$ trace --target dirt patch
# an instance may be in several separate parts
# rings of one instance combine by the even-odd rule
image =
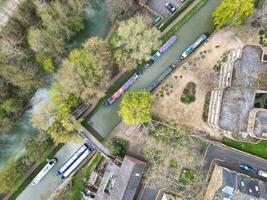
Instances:
[[[177,124],[183,124],[192,126],[197,129],[204,129],[205,124],[202,119],[202,116],[206,93],[218,85],[218,78],[216,70],[214,70],[214,66],[221,60],[225,53],[230,51],[238,47],[241,47],[242,43],[237,39],[235,37],[231,31],[220,31],[215,34],[187,60],[166,79],[161,84],[153,93],[154,99],[153,107],[154,115],[160,119]],[[188,105],[181,102],[180,98],[188,82],[194,82],[196,85],[195,101]],[[173,88],[170,89],[169,95],[161,95],[162,87],[166,87],[166,85]]]

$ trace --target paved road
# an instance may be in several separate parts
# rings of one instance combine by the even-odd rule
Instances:
[[[247,174],[252,177],[267,181],[267,179],[264,178],[257,175],[258,174],[253,174],[247,173],[239,168],[239,164],[243,163],[247,164],[253,167],[256,171],[261,170],[267,171],[267,160],[259,158],[255,156],[227,147],[220,145],[214,144],[210,144],[207,149],[207,150],[204,163],[204,167],[205,169],[209,169],[212,163],[212,161],[214,161],[222,166],[224,166],[237,172],[241,172],[242,173]]]

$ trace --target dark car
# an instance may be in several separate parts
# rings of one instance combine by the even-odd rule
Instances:
[[[254,173],[255,173],[255,169],[252,167],[248,165],[244,164],[240,164],[240,168],[243,170],[247,172]]]
[[[177,9],[172,3],[168,2],[165,4],[165,7],[172,13],[174,13],[176,10]]]

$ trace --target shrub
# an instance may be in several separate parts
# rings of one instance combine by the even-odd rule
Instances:
[[[178,161],[173,159],[171,159],[169,163],[170,167],[173,168],[177,168],[178,166]]]
[[[111,154],[115,156],[119,156],[122,157],[124,156],[126,151],[128,147],[128,141],[121,138],[116,138],[112,141],[111,150]]]
[[[194,178],[193,170],[186,168],[184,168],[181,173],[179,179],[179,180],[182,184],[186,185],[191,182]]]
[[[150,161],[156,161],[156,162],[160,160],[162,152],[159,150],[155,149],[151,147],[150,148],[146,148],[144,154],[145,158]]]
[[[189,104],[195,101],[196,88],[196,84],[192,82],[189,82],[186,86],[180,99],[182,103],[183,102],[185,104]]]

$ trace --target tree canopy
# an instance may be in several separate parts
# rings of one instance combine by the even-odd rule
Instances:
[[[249,16],[253,13],[254,7],[254,0],[224,0],[220,5],[215,11],[213,14],[214,23],[217,29],[219,29],[225,26],[230,25],[242,25]]]
[[[37,16],[41,19],[41,23],[36,26],[31,27],[28,32],[28,41],[32,49],[37,53],[39,53],[49,57],[56,57],[61,55],[66,52],[65,47],[65,42],[69,40],[75,33],[83,29],[83,17],[82,17],[85,1],[81,0],[82,1],[68,0],[63,2],[60,0],[56,0],[49,3],[45,1],[35,1],[37,12]]]
[[[140,124],[150,122],[152,118],[152,100],[153,100],[152,96],[148,91],[144,90],[133,90],[129,92],[128,92],[124,95],[120,104],[119,116],[123,117],[122,118],[122,121],[127,124]]]
[[[86,101],[90,98],[94,97],[101,97],[103,94],[105,86],[108,84],[111,78],[111,70],[113,66],[112,58],[112,54],[108,46],[103,40],[96,37],[93,37],[86,41],[80,49],[72,51],[69,56],[69,58],[64,61],[62,68],[58,72],[58,78],[67,91],[82,99]]]
[[[54,83],[50,89],[49,94],[51,99],[39,106],[37,112],[33,112],[31,119],[31,122],[33,126],[48,133],[51,137],[56,143],[65,143],[72,140],[79,140],[78,136],[78,132],[75,127],[70,118],[71,116],[71,110],[77,106],[79,102],[79,99],[73,95],[66,92],[62,86],[58,83]]]
[[[159,39],[160,33],[156,28],[152,28],[148,26],[145,22],[144,18],[140,16],[136,16],[131,18],[128,20],[120,22],[117,30],[111,39],[110,43],[115,52],[114,51],[114,56],[117,64],[122,68],[131,69],[135,67],[143,61],[150,59],[152,51],[158,49],[161,43]]]

